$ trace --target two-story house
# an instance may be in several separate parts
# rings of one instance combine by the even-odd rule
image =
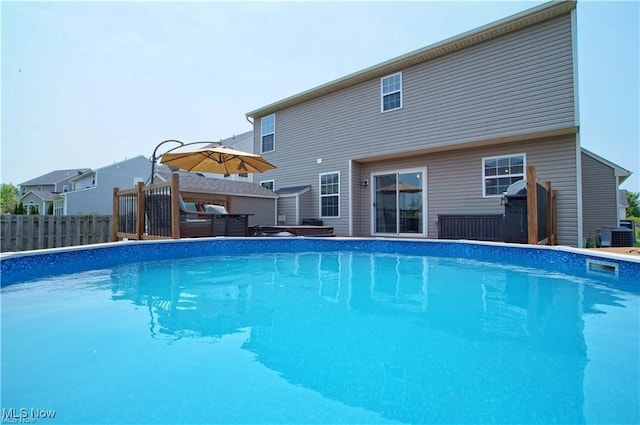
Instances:
[[[113,190],[115,186],[122,189],[133,188],[140,181],[144,181],[150,176],[151,162],[143,156],[139,156],[92,170],[87,170],[83,173],[77,175],[69,181],[73,184],[73,190],[56,195],[54,202],[54,213],[58,215],[79,215],[86,214],[111,215],[113,211]]]
[[[35,178],[19,184],[20,190],[19,202],[23,204],[29,214],[36,213],[41,214],[45,214],[52,208],[56,193],[63,193],[73,190],[73,184],[70,180],[89,170],[85,168],[80,169],[71,169],[55,170]]]
[[[247,118],[253,122],[255,150],[278,167],[258,177],[262,184],[287,195],[280,197],[277,208],[293,212],[285,215],[287,224],[300,224],[304,218],[319,218],[341,235],[438,237],[437,214],[497,214],[505,211],[499,199],[510,184],[525,178],[526,165],[535,165],[539,179],[551,182],[557,193],[558,243],[568,245],[582,245],[587,212],[583,207],[583,172],[579,130],[575,1],[551,2],[338,79],[247,113]],[[618,178],[610,173],[616,193]]]

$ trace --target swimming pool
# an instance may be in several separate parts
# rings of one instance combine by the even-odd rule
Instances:
[[[374,239],[308,238],[225,239],[158,242],[132,242],[2,257],[2,406],[4,419],[55,412],[55,418],[37,419],[42,423],[633,423],[639,422],[640,263],[615,256],[587,256],[568,248],[537,248],[476,243]]]

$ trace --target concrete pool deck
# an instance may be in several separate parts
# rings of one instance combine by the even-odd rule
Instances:
[[[601,251],[608,252],[625,255],[635,257],[640,257],[640,247],[615,247],[613,248],[590,248],[589,250]]]

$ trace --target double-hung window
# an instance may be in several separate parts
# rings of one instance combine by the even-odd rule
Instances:
[[[60,216],[60,215],[64,215],[64,200],[60,199],[58,199],[54,201],[53,210],[53,215]]]
[[[332,172],[330,173],[324,173],[320,174],[320,217],[339,217],[339,178],[340,180],[339,172]]]
[[[503,194],[510,185],[525,178],[526,159],[525,154],[518,154],[514,155],[483,158],[483,197],[499,196]]]
[[[381,78],[381,98],[382,112],[400,108],[402,107],[402,73],[398,73]]]
[[[275,114],[274,114],[261,118],[261,153],[273,151],[275,150]]]

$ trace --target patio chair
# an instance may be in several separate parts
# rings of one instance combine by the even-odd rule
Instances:
[[[171,196],[168,194],[153,194],[145,197],[145,212],[147,220],[147,234],[154,236],[158,236],[171,237]],[[180,238],[215,236],[215,214],[196,211],[189,211],[181,197],[179,197],[179,214]]]

